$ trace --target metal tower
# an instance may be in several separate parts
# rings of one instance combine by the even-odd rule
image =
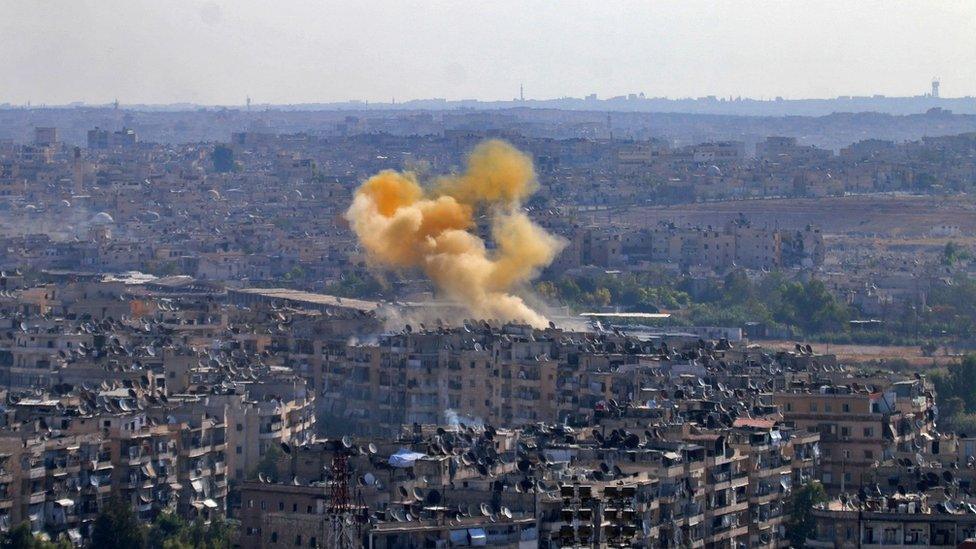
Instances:
[[[357,529],[355,525],[355,519],[350,499],[348,461],[348,454],[341,450],[335,453],[332,464],[332,482],[328,512],[332,526],[333,542],[332,547],[336,549],[352,549],[360,546],[360,542],[357,538]]]

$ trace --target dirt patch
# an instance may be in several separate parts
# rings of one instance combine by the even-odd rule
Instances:
[[[932,356],[924,356],[919,347],[913,346],[895,346],[817,343],[812,345],[814,352],[821,354],[835,354],[840,362],[847,363],[862,363],[885,360],[902,359],[915,366],[928,367],[941,365],[958,361],[961,357],[945,354],[945,350],[941,348]],[[793,350],[796,343],[791,341],[763,340],[753,342],[763,347],[775,350]]]
[[[955,197],[947,199],[927,196],[874,195],[840,197],[727,201],[690,204],[662,207],[632,207],[613,215],[614,224],[630,226],[650,226],[661,221],[672,221],[680,225],[692,225],[720,227],[741,214],[745,215],[754,225],[784,228],[800,228],[810,225],[820,226],[825,234],[878,234],[912,236],[927,236],[934,225],[957,225],[963,234],[976,234],[976,204],[968,197]]]

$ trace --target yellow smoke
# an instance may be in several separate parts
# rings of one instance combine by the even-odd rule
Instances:
[[[543,328],[548,320],[511,292],[522,287],[553,261],[563,246],[562,241],[531,221],[521,208],[521,204],[537,187],[532,162],[527,156],[503,141],[491,140],[479,144],[468,157],[466,169],[462,174],[440,177],[428,190],[410,173],[383,171],[364,182],[357,191],[346,215],[372,266],[397,269],[420,268],[449,297],[463,304],[476,316],[528,323]],[[483,240],[472,232],[477,228],[473,217],[479,209],[486,211],[495,248],[489,251]]]

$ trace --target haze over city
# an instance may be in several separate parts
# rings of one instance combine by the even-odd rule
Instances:
[[[511,2],[469,3],[381,1],[347,3],[287,2],[271,10],[266,3],[250,1],[151,2],[141,1],[20,2],[0,1],[0,66],[5,77],[0,84],[0,103],[27,104],[104,103],[242,105],[248,95],[261,104],[327,103],[354,100],[383,102],[433,98],[507,100],[517,97],[522,84],[529,99],[580,97],[593,93],[601,97],[641,93],[654,97],[828,98],[843,95],[911,96],[926,92],[931,77],[943,79],[943,97],[976,95],[976,14],[971,2],[701,2]]]
[[[976,2],[617,2],[47,1],[0,0],[0,549],[446,549],[478,547],[509,549],[749,549],[976,548]]]

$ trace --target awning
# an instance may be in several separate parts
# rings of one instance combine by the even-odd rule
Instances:
[[[468,529],[468,534],[470,538],[472,546],[487,546],[487,538],[485,530],[480,528],[474,529]]]
[[[175,491],[182,490],[183,486],[179,483],[170,483],[169,485],[170,489]]]
[[[67,532],[69,539],[76,545],[80,544],[82,537],[78,529],[69,529]]]
[[[214,509],[218,507],[218,505],[214,500],[210,499],[206,499],[202,502],[206,507]]]
[[[197,480],[191,480],[191,485],[194,491],[197,492],[203,492],[203,486],[201,481]]]
[[[73,504],[75,504],[73,500],[66,498],[62,498],[64,499],[59,499],[55,501],[56,504],[62,507],[70,507],[75,505]]]
[[[202,502],[198,501],[191,501],[191,506],[197,509],[203,509],[204,505]]]
[[[145,476],[149,478],[156,478],[156,473],[150,462],[142,465],[142,471]]]
[[[390,456],[389,460],[389,464],[394,467],[403,468],[413,466],[416,460],[426,457],[426,455],[421,453],[411,451],[402,447],[398,452]]]
[[[449,532],[450,541],[453,546],[464,545],[468,545],[468,535],[467,530],[453,530]]]

